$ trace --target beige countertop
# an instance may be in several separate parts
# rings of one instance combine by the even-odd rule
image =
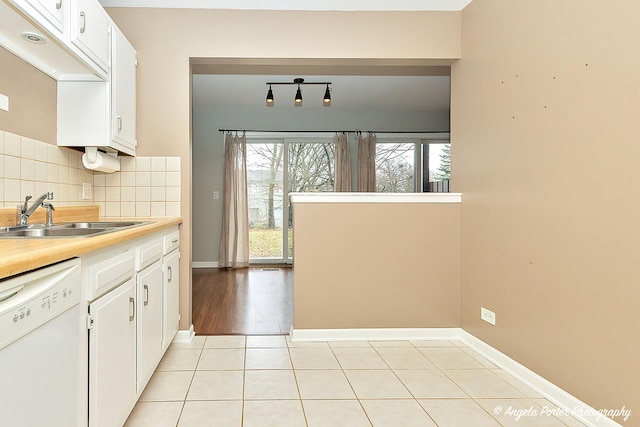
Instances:
[[[149,221],[149,223],[135,227],[95,236],[77,238],[52,238],[44,239],[34,238],[12,239],[0,239],[0,279],[31,270],[124,242],[136,238],[182,223],[182,219],[178,217],[156,217],[152,218],[133,218],[137,221]],[[114,220],[114,218],[105,219],[105,221]],[[123,221],[132,218],[122,218]]]

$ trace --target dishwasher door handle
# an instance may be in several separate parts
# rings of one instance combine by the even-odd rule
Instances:
[[[1,292],[0,293],[0,302],[2,302],[9,299],[14,296],[24,288],[24,285],[19,285],[8,290]]]
[[[132,308],[132,313],[129,317],[129,320],[130,322],[134,320],[135,318],[136,307],[135,306],[135,300],[132,296],[131,298],[130,296],[129,301]]]

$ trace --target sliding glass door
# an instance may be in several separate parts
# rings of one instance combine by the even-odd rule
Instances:
[[[289,196],[290,192],[303,192],[334,191],[335,147],[331,136],[322,138],[270,139],[255,138],[247,141],[247,170],[248,190],[250,263],[291,263],[293,256],[293,236],[292,232],[293,214]]]
[[[283,171],[284,157],[284,145],[282,141],[275,140],[247,144],[247,176],[250,261],[267,260],[283,260],[282,239],[285,209],[284,202],[284,175]]]

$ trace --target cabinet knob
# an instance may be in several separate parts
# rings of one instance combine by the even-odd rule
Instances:
[[[172,280],[172,270],[171,266],[168,266],[168,282],[171,282]]]
[[[148,285],[144,285],[143,288],[145,294],[144,305],[145,306],[147,306],[149,302],[149,289]]]
[[[132,308],[132,314],[130,314],[129,319],[130,322],[134,320],[135,318],[135,300],[132,296],[131,298],[130,296],[129,301]]]
[[[123,120],[121,116],[119,114],[117,117],[117,130],[118,132],[122,131],[123,124]]]
[[[60,0],[56,2],[56,9],[58,9],[58,10],[62,8],[62,4],[63,0]]]

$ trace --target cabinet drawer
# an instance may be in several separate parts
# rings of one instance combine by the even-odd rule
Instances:
[[[88,298],[91,301],[129,279],[134,274],[135,262],[134,254],[132,250],[127,250],[116,255],[95,263],[91,263],[88,267],[90,287],[89,285]]]
[[[153,263],[161,258],[163,254],[163,244],[162,239],[158,238],[140,245],[136,249],[136,271],[140,271]]]
[[[179,238],[179,231],[177,230],[165,236],[164,235],[163,242],[164,250],[163,254],[167,254],[174,250],[178,248],[180,243]]]

